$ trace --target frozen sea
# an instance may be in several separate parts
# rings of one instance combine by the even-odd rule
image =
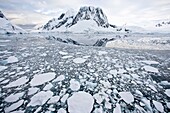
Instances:
[[[52,34],[33,34],[13,35],[9,36],[5,35],[0,35],[0,113],[40,113],[38,112],[46,113],[96,113],[148,113],[170,112],[170,35],[157,35],[149,34],[145,35],[141,34],[132,35],[98,34],[94,35],[76,34],[63,34],[56,33]]]

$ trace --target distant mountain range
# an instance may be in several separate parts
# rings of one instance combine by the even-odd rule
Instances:
[[[0,34],[16,34],[14,33],[21,34],[27,32],[18,26],[13,24],[6,18],[4,14],[0,11]]]

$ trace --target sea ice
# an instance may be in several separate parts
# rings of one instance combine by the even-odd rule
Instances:
[[[9,83],[8,85],[4,86],[4,88],[7,88],[19,86],[24,85],[27,81],[28,83],[29,78],[28,80],[26,76],[25,76],[23,77],[22,77],[18,79],[15,81]]]
[[[52,96],[48,102],[48,104],[55,103],[57,103],[59,101],[60,97],[58,96],[53,96],[53,98]]]
[[[113,113],[121,113],[121,109],[120,104],[117,103],[115,109],[114,108]]]
[[[49,90],[54,86],[50,83],[46,85],[43,89],[44,90]]]
[[[61,98],[61,102],[66,103],[64,102],[68,99],[69,95],[70,94],[66,94]]]
[[[169,98],[170,96],[170,89],[166,89],[165,93]]]
[[[65,78],[65,76],[64,75],[62,75],[58,76],[55,80],[54,78],[53,82],[63,81]]]
[[[10,58],[9,56],[7,60],[6,58],[7,64],[11,63],[15,63],[19,61],[17,57],[13,56],[10,56]]]
[[[72,61],[75,63],[80,64],[85,62],[87,60],[83,58],[76,58]]]
[[[63,55],[67,55],[68,53],[67,52],[59,51],[59,54]]]
[[[119,92],[119,94],[124,101],[129,104],[134,101],[134,96],[130,93],[132,92]]]
[[[14,110],[21,106],[23,104],[24,100],[21,100],[17,102],[6,108],[5,109],[5,113],[9,113],[9,112]]]
[[[80,83],[74,79],[71,79],[70,82],[70,89],[74,91],[76,91],[80,89]]]
[[[154,100],[153,99],[153,103],[157,110],[161,112],[164,112],[164,108],[162,104],[161,103]]]
[[[15,101],[19,100],[19,98],[23,96],[24,92],[22,92],[20,93],[12,94],[5,98],[5,101],[8,102],[17,102]]]
[[[36,93],[39,89],[40,88],[29,88],[28,91],[28,95],[32,95]]]
[[[159,64],[159,62],[149,60],[145,60],[143,61],[139,61],[141,62],[149,65],[154,64]]]
[[[49,73],[38,74],[34,75],[34,76],[30,83],[31,86],[36,86],[41,85],[47,82],[52,80],[53,79],[54,79],[56,74],[53,72],[47,72]]]
[[[157,73],[159,72],[158,69],[151,66],[144,66],[143,68],[145,71]]]
[[[62,59],[66,59],[71,58],[74,56],[63,56]]]
[[[66,113],[66,110],[62,108],[60,108],[57,113]]]
[[[94,100],[92,96],[93,95],[91,95],[88,93],[81,91],[75,93],[67,100],[68,104],[68,111],[71,113],[91,113],[91,112],[93,108]]]
[[[46,91],[42,91],[40,92],[39,92],[32,97],[30,103],[29,102],[28,106],[32,106],[41,105],[45,104],[48,99],[52,97],[53,93],[50,91],[44,92]]]
[[[6,69],[8,68],[5,66],[0,66],[0,72]]]
[[[98,51],[99,56],[100,55],[104,55],[108,53],[105,51]]]

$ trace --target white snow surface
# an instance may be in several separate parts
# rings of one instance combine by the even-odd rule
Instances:
[[[36,86],[41,85],[47,82],[52,80],[53,79],[54,79],[56,74],[53,72],[47,72],[49,73],[38,74],[34,75],[34,76],[30,83],[31,86]]]
[[[74,91],[78,91],[80,88],[80,83],[74,79],[71,79],[70,82],[70,89]]]
[[[9,112],[14,110],[21,106],[23,104],[24,100],[21,100],[17,102],[6,108],[5,109],[5,113],[9,113]]]
[[[0,66],[0,72],[8,68],[7,66]]]
[[[134,102],[134,96],[130,93],[132,92],[119,92],[119,94],[124,101],[129,104],[133,102]]]
[[[94,100],[91,94],[81,91],[75,93],[67,100],[68,106],[68,111],[71,113],[91,113],[91,112],[93,108]]]
[[[162,104],[160,102],[153,100],[153,103],[157,110],[161,112],[164,112],[164,108]]]
[[[3,87],[6,88],[15,87],[23,85],[27,82],[28,82],[29,78],[28,80],[26,76],[24,76],[20,78],[15,81],[11,82],[5,86]]]
[[[77,64],[80,64],[85,62],[87,60],[83,58],[76,58],[72,60],[74,61],[73,62]]]
[[[170,89],[166,89],[165,93],[169,98],[170,96]]]
[[[9,58],[7,59],[6,60],[8,64],[11,63],[15,63],[19,61],[17,57],[13,56],[9,56],[11,57],[7,57]]]
[[[158,69],[151,66],[146,66],[148,65],[144,66],[143,67],[143,68],[145,71],[157,73],[159,72]]]
[[[30,106],[42,105],[46,103],[48,99],[50,99],[52,97],[53,93],[50,91],[44,92],[46,91],[43,91],[39,92],[32,97],[30,103],[27,105]]]

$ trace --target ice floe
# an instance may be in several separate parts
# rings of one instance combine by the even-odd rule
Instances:
[[[7,66],[0,66],[0,72],[8,68]]]
[[[100,55],[104,55],[108,53],[105,51],[98,51],[99,56]]]
[[[73,58],[73,62],[79,64],[83,63],[87,60],[83,58],[75,58],[74,60]]]
[[[67,55],[68,53],[67,52],[59,51],[59,54],[62,55]]]
[[[4,88],[5,88],[15,87],[23,85],[27,82],[28,82],[29,79],[25,76],[24,76],[20,78],[15,81],[9,83],[8,85],[4,86]]]
[[[76,91],[80,89],[80,83],[74,79],[71,79],[70,82],[70,89],[74,91]]]
[[[13,56],[11,56],[6,59],[7,64],[14,63],[18,62],[19,61],[17,57]]]
[[[31,86],[36,86],[41,85],[47,82],[52,80],[53,79],[54,79],[56,74],[53,72],[47,72],[49,73],[38,74],[34,75],[34,76],[30,83]]]
[[[63,56],[62,59],[66,59],[71,58],[74,56]]]
[[[20,93],[12,94],[5,98],[5,101],[8,102],[15,102],[21,98],[24,94],[24,92],[22,92]]]
[[[54,86],[50,83],[46,85],[43,89],[44,90],[49,90]]]
[[[162,104],[160,102],[153,100],[153,103],[157,110],[161,112],[164,112],[164,108]]]
[[[151,65],[152,64],[159,64],[159,62],[155,61],[147,60],[143,60],[145,61],[140,61],[140,62]]]
[[[28,95],[32,95],[36,93],[39,89],[40,88],[29,88],[28,91]]]
[[[48,102],[48,104],[55,103],[57,103],[59,101],[60,97],[61,96],[53,96],[53,98],[52,96]]]
[[[9,112],[14,110],[21,106],[23,104],[24,100],[21,100],[17,102],[12,104],[12,105],[6,108],[5,109],[5,113],[9,113]]]
[[[91,113],[91,112],[93,108],[94,100],[92,96],[93,95],[91,95],[88,93],[81,91],[75,93],[67,100],[68,104],[68,111],[71,113]]]
[[[124,101],[129,104],[133,102],[134,102],[134,96],[130,93],[132,92],[119,92],[119,94]]]
[[[157,73],[159,72],[158,69],[151,66],[143,66],[143,68],[145,71]]]
[[[62,75],[58,76],[55,80],[54,78],[53,82],[63,81],[65,78],[65,76],[64,75]]]
[[[166,89],[165,93],[169,98],[170,96],[170,89]]]
[[[53,93],[50,91],[44,92],[46,91],[43,91],[39,92],[32,97],[30,103],[27,105],[30,106],[42,105],[46,103],[48,99],[50,99],[52,97]]]
[[[121,113],[121,109],[120,104],[117,103],[115,109],[114,107],[113,113]]]
[[[66,110],[62,108],[60,108],[57,113],[66,113]]]
[[[61,102],[65,103],[69,96],[69,94],[65,94],[61,99]]]

